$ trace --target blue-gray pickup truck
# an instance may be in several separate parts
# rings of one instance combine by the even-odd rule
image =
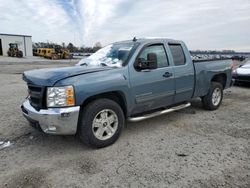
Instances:
[[[23,78],[28,87],[28,96],[21,106],[22,112],[32,126],[39,127],[44,133],[63,135],[78,135],[83,142],[93,147],[105,147],[115,142],[118,138],[124,126],[126,120],[135,122],[156,116],[164,114],[190,106],[190,100],[194,98],[201,97],[204,109],[215,110],[220,106],[223,96],[223,90],[231,86],[232,60],[192,61],[190,54],[185,44],[181,41],[173,40],[162,38],[149,39],[147,38],[118,42],[108,45],[87,58],[83,59],[75,66],[60,68],[52,68],[27,71],[23,73]]]

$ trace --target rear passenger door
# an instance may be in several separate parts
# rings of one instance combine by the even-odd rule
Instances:
[[[190,100],[193,94],[194,88],[194,70],[193,63],[191,59],[192,58],[188,58],[189,53],[186,47],[179,43],[169,43],[169,47],[171,52],[172,61],[174,65],[173,70],[174,68],[175,80],[175,88],[176,94],[174,98],[174,102],[176,103],[185,101]]]
[[[174,79],[174,75],[173,68],[169,66],[169,63],[164,44],[162,43],[155,44],[150,44],[143,47],[139,53],[135,61],[135,64],[130,67],[130,78],[131,92],[133,97],[135,101],[135,106],[131,113],[138,113],[148,111],[154,109],[172,104],[173,102],[175,92]],[[155,53],[157,56],[157,68],[152,70],[136,70],[135,66],[137,59],[141,58],[143,59],[147,59],[147,53]]]

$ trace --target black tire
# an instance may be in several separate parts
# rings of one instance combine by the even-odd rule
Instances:
[[[202,99],[203,107],[208,110],[214,110],[218,109],[221,104],[223,97],[223,87],[220,83],[216,82],[211,82],[210,88],[208,94],[206,96],[202,97]],[[221,96],[219,102],[216,104],[213,103],[212,98],[214,97],[212,97],[214,92],[216,91],[214,90],[220,91]]]
[[[22,56],[23,58],[23,53],[24,52],[21,51],[17,52],[17,56],[21,58]]]
[[[84,107],[80,117],[81,119],[79,120],[80,122],[78,129],[78,134],[82,142],[89,146],[97,148],[100,148],[108,146],[114,143],[119,137],[121,133],[124,126],[125,118],[124,119],[124,114],[121,108],[117,103],[112,100],[103,98],[104,99],[98,99],[91,102],[86,106]],[[116,130],[111,138],[105,140],[101,140],[97,138],[94,134],[94,132],[92,129],[92,125],[93,121],[97,114],[103,110],[105,109],[109,109],[111,110],[117,115],[118,121],[117,129]]]

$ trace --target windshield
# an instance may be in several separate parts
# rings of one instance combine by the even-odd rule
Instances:
[[[117,43],[111,44],[99,50],[98,51],[87,58],[81,60],[77,65],[86,66],[101,66],[118,67],[122,67],[127,60],[131,51],[135,44],[134,42],[129,42],[131,43]]]

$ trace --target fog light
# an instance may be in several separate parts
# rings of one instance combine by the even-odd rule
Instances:
[[[48,127],[48,131],[52,131],[55,132],[56,131],[56,127],[52,125],[49,125]]]

